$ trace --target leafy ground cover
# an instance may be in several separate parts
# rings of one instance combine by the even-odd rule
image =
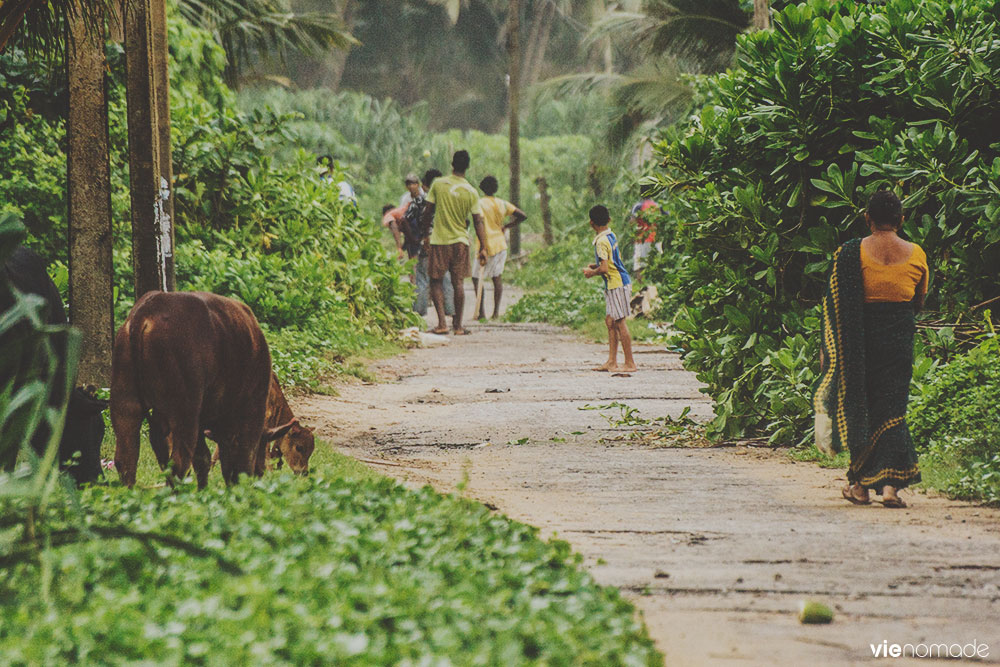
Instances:
[[[37,523],[52,535],[79,521],[190,541],[192,548],[167,547],[162,540],[99,539],[45,549],[39,560],[10,563],[0,571],[0,652],[7,664],[125,664],[154,659],[159,664],[539,664],[657,665],[663,662],[630,605],[614,589],[597,586],[564,542],[539,540],[537,530],[493,514],[477,503],[425,489],[410,491],[388,479],[360,469],[321,446],[333,460],[320,464],[306,479],[278,473],[228,489],[214,484],[200,493],[191,488],[126,490],[116,485],[87,488],[75,504],[55,497]],[[3,530],[2,550],[12,545],[16,528]]]
[[[908,419],[914,438],[921,450],[922,473],[928,485],[945,491],[952,496],[965,499],[979,499],[1000,505],[1000,340],[991,324],[987,332],[975,347],[944,365],[919,387],[913,399]]]

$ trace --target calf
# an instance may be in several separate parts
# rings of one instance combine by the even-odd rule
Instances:
[[[94,398],[92,389],[75,388],[67,399],[64,393],[54,397],[57,403],[67,402],[66,416],[58,452],[60,465],[79,483],[94,482],[101,476],[100,457],[100,448],[105,429],[102,413],[108,402]],[[60,293],[48,274],[44,260],[34,252],[24,247],[18,247],[5,263],[3,268],[4,276],[11,285],[21,292],[41,296],[46,304],[43,316],[45,323],[51,325],[64,325],[68,324]],[[49,430],[44,421],[32,436],[31,444],[40,457],[43,453],[49,439]],[[0,312],[5,311],[14,304],[13,294],[6,292],[0,295]],[[59,375],[65,380],[65,359],[59,359]],[[5,385],[12,378],[3,377],[0,381]],[[9,460],[7,467],[14,463]]]
[[[111,390],[111,418],[116,440],[115,465],[124,484],[130,487],[135,483],[141,423],[148,419],[151,445],[162,470],[170,463],[174,480],[185,476],[193,463],[199,488],[205,487],[212,459],[205,440],[205,431],[210,430],[218,445],[222,475],[227,484],[236,483],[240,474],[260,474],[257,463],[269,441],[281,437],[293,427],[293,421],[274,428],[265,428],[265,413],[271,373],[270,355],[266,340],[251,310],[242,303],[213,294],[197,292],[149,292],[136,303],[116,337],[113,354]]]
[[[288,432],[275,440],[269,449],[263,441],[264,451],[258,451],[256,474],[260,475],[273,464],[275,468],[281,469],[283,460],[287,460],[291,469],[297,474],[306,474],[308,470],[308,462],[315,446],[313,430],[300,425],[288,405],[276,375],[272,371],[268,395],[264,429],[271,429],[287,423],[292,424]],[[205,435],[208,439],[215,440],[215,436],[210,430],[206,430]],[[219,458],[219,453],[217,449],[211,464],[215,465]]]
[[[272,371],[266,409],[265,428],[274,428],[291,421],[292,425],[287,433],[274,441],[266,456],[258,455],[258,474],[262,474],[265,460],[274,460],[276,468],[280,469],[283,459],[296,474],[304,474],[308,472],[308,463],[315,446],[313,430],[300,425],[294,416],[286,400],[276,376]]]

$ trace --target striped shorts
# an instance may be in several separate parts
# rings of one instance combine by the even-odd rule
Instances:
[[[622,287],[615,288],[605,291],[606,307],[606,314],[616,321],[627,318],[630,313],[631,287],[629,284]]]

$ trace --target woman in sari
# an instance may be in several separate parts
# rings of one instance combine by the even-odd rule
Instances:
[[[836,251],[823,304],[823,323],[821,351],[821,376],[814,399],[817,447],[831,455],[848,448],[851,461],[843,497],[853,504],[870,504],[870,489],[881,495],[884,507],[898,508],[907,506],[896,492],[920,480],[917,458],[905,418],[913,363],[914,314],[922,307],[928,280],[928,270],[924,250],[898,236],[903,219],[901,202],[891,191],[877,191],[869,201],[866,217],[871,233],[865,239],[848,241]]]

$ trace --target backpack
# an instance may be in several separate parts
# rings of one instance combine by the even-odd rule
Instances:
[[[424,197],[418,197],[413,198],[404,214],[404,219],[407,229],[404,233],[406,240],[405,248],[411,255],[419,251],[422,236],[420,227],[423,211],[425,207],[425,201]]]

